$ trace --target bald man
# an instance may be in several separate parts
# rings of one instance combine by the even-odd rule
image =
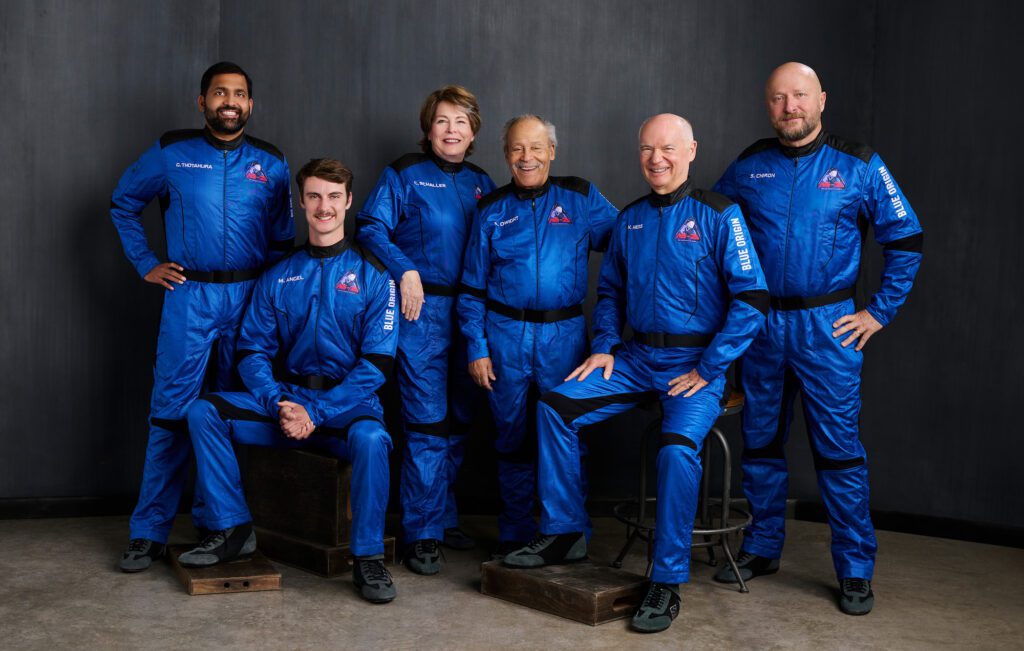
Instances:
[[[749,220],[753,244],[762,263],[772,300],[766,326],[742,359],[740,378],[747,398],[743,418],[745,448],[743,456],[744,486],[755,520],[745,533],[739,565],[743,579],[778,571],[783,544],[788,477],[784,452],[796,394],[801,395],[820,490],[830,518],[834,567],[840,583],[840,609],[851,615],[867,614],[874,604],[871,585],[877,543],[869,514],[866,455],[858,437],[862,351],[869,339],[891,321],[907,297],[921,261],[922,233],[916,214],[882,160],[870,148],[825,132],[820,121],[827,100],[815,71],[805,65],[789,62],[774,70],[765,87],[766,110],[777,137],[755,142],[732,163],[714,189],[739,203]],[[855,309],[854,299],[863,235],[870,222],[876,240],[883,246],[885,263],[880,285],[862,310]],[[725,583],[738,581],[731,568],[723,568],[714,578]]]
[[[648,119],[639,132],[639,155],[642,172],[652,191],[621,211],[602,265],[594,317],[593,354],[571,373],[560,387],[542,396],[538,411],[540,534],[533,543],[505,557],[505,564],[514,567],[532,567],[581,559],[587,554],[583,528],[588,522],[581,490],[578,429],[629,409],[641,402],[660,400],[663,413],[661,444],[657,459],[658,483],[657,526],[650,588],[631,625],[642,633],[666,630],[680,610],[679,586],[688,580],[691,537],[701,470],[699,454],[704,438],[719,415],[727,366],[746,349],[764,322],[768,297],[761,268],[748,242],[746,226],[739,207],[721,195],[695,188],[688,181],[689,164],[695,159],[697,145],[688,121],[669,113]],[[633,339],[624,342],[620,337],[627,322],[633,330]]]

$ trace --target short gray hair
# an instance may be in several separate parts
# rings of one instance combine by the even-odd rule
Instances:
[[[508,133],[517,123],[527,120],[536,120],[542,123],[546,130],[551,146],[558,146],[556,128],[554,124],[540,116],[535,114],[521,114],[507,121],[503,126],[501,139],[503,152],[508,152]]]

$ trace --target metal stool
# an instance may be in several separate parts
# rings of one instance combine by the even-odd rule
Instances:
[[[729,545],[729,536],[743,529],[751,523],[752,517],[750,513],[731,504],[731,452],[727,441],[716,421],[707,438],[716,441],[721,452],[723,473],[720,497],[710,497],[712,450],[706,439],[702,452],[702,462],[703,468],[696,523],[692,533],[694,538],[700,540],[692,543],[692,548],[702,547],[707,549],[709,558],[708,565],[717,566],[714,548],[720,545],[728,562],[739,579],[739,592],[744,593],[750,592],[741,576]],[[660,419],[656,419],[643,434],[641,440],[640,471],[638,497],[634,500],[622,501],[613,508],[614,517],[626,525],[627,540],[612,566],[618,568],[636,540],[641,539],[647,543],[647,564],[645,575],[649,576],[652,568],[655,524],[654,507],[657,497],[647,497],[647,449],[649,440],[660,428]],[[719,418],[739,413],[744,406],[744,394],[733,391],[723,405]],[[739,518],[730,524],[731,513]]]

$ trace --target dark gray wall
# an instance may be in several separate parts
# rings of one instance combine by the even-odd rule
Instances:
[[[1020,300],[1007,284],[1021,264],[1013,245],[1020,228],[1003,187],[1010,184],[1009,147],[983,128],[1006,121],[1009,108],[986,102],[975,83],[995,83],[1020,53],[1008,51],[1010,21],[978,11],[961,16],[955,3],[725,2],[313,2],[286,5],[262,0],[214,0],[174,4],[17,2],[0,4],[2,87],[0,144],[9,164],[0,181],[4,210],[0,281],[6,305],[0,325],[0,498],[126,495],[136,491],[145,441],[146,413],[160,296],[133,275],[107,217],[108,195],[122,170],[163,130],[200,125],[194,106],[199,74],[214,59],[235,59],[253,75],[256,107],[249,131],[278,145],[296,168],[310,156],[339,156],[354,168],[357,207],[386,163],[416,146],[418,107],[426,93],[444,83],[462,83],[478,93],[485,122],[474,159],[503,184],[508,177],[498,142],[501,122],[518,112],[539,112],[558,124],[560,143],[554,172],[589,177],[619,206],[645,191],[634,154],[636,126],[649,114],[672,110],[692,119],[700,146],[692,176],[706,187],[751,140],[770,135],[761,104],[761,84],[774,65],[795,58],[816,67],[829,94],[825,125],[839,134],[873,143],[894,171],[926,225],[926,262],[914,295],[895,323],[869,346],[865,375],[864,438],[872,460],[874,504],[882,509],[1024,527],[1022,500],[1010,487],[1008,463],[1022,451],[1006,403],[1022,395],[1017,347],[1003,350],[1003,324],[1020,315]],[[631,491],[636,457],[632,442],[643,419],[627,417],[592,432],[592,489],[599,498]],[[798,425],[789,444],[794,498],[817,499],[805,437]],[[483,457],[468,481],[475,493],[491,494]],[[865,260],[869,288],[879,272],[876,252]],[[999,225],[982,229],[981,215],[998,217]],[[727,433],[739,449],[738,428],[730,422]],[[159,220],[152,210],[151,233],[159,240]],[[1006,39],[987,38],[990,29],[1004,29]],[[953,58],[947,43],[964,42]],[[951,85],[950,69],[963,78]]]

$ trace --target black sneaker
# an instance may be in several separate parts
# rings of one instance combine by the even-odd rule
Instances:
[[[442,543],[444,546],[454,550],[463,551],[474,549],[476,545],[475,540],[469,536],[459,528],[445,528],[444,535]]]
[[[434,539],[422,539],[410,544],[405,553],[404,564],[412,571],[421,575],[436,575],[440,570],[440,560],[441,554],[438,541]]]
[[[382,558],[357,558],[353,572],[353,582],[360,591],[361,596],[369,602],[379,604],[391,602],[396,597],[396,590],[391,575],[385,566]]]
[[[870,580],[859,578],[845,578],[840,581],[840,595],[839,604],[841,611],[849,615],[866,615],[872,611],[874,598]]]
[[[587,557],[587,542],[583,533],[575,532],[563,534],[551,535],[538,534],[531,543],[506,555],[503,560],[504,565],[516,568],[530,568],[572,562],[582,560]]]
[[[657,582],[651,582],[646,596],[632,619],[631,624],[633,629],[645,633],[656,633],[667,629],[679,614],[681,602],[678,592],[678,586]]]
[[[134,538],[129,541],[127,549],[123,553],[119,565],[120,570],[127,573],[134,573],[143,571],[149,568],[154,560],[162,558],[165,552],[165,544],[142,538]]]
[[[183,567],[208,567],[224,562],[249,559],[256,550],[256,538],[250,522],[229,529],[210,532],[197,547],[180,555],[177,560]]]
[[[771,559],[743,551],[735,562],[744,581],[748,581],[754,577],[773,574],[779,570],[780,563],[779,559]],[[725,583],[735,583],[739,582],[730,564],[726,563],[713,576],[714,581]]]
[[[500,560],[509,554],[522,548],[529,544],[529,541],[523,540],[500,540],[491,554],[491,560]]]

